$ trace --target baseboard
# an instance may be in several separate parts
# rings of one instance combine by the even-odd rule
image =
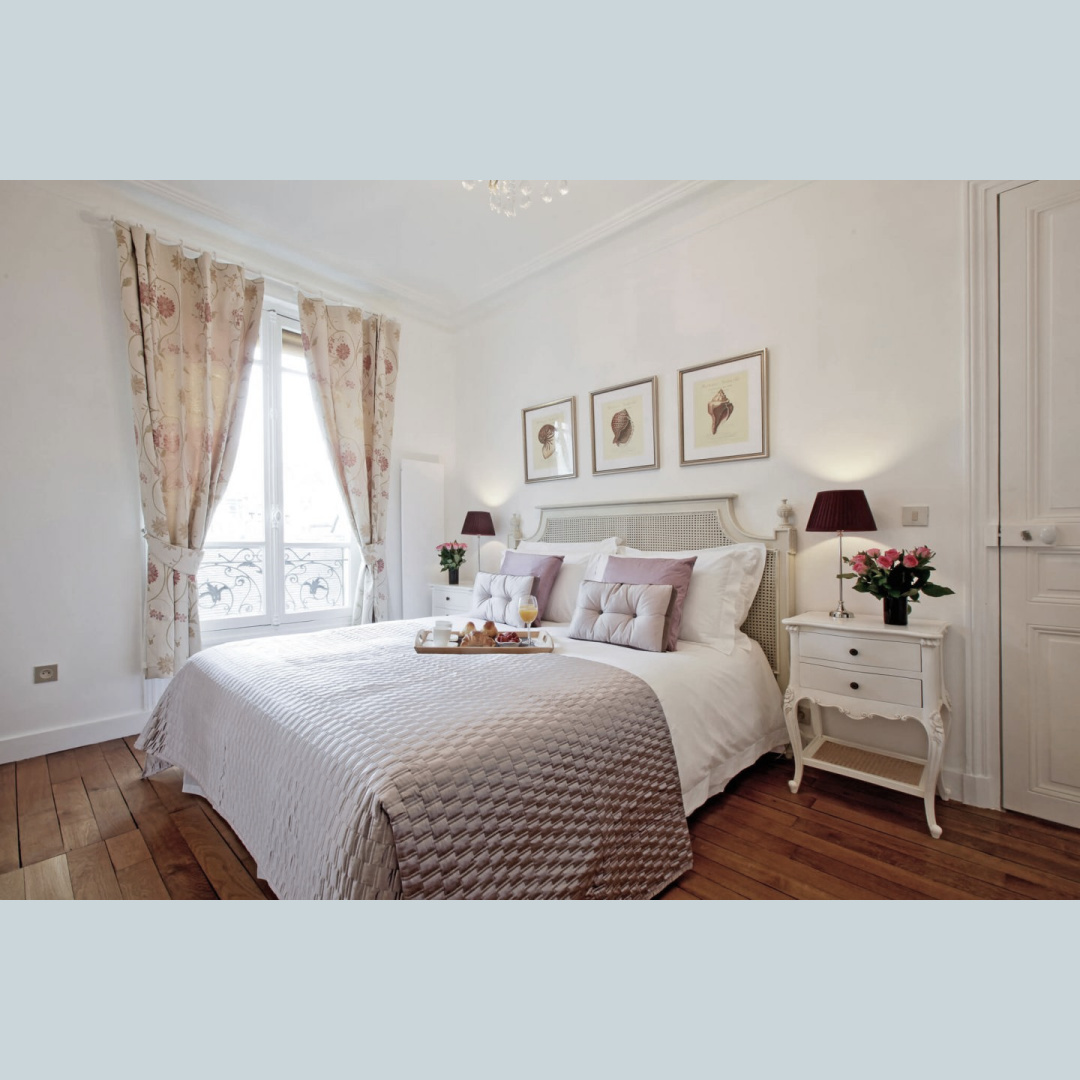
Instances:
[[[950,791],[950,798],[965,804],[984,808],[1001,809],[1000,793],[992,777],[969,774],[953,769],[943,769],[942,779],[946,788]]]
[[[136,712],[120,716],[0,739],[0,764],[26,759],[136,734],[142,730],[149,716],[149,712]]]

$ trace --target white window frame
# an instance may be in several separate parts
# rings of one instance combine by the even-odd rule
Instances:
[[[237,640],[313,631],[350,625],[361,552],[354,538],[350,538],[344,587],[346,602],[343,608],[323,611],[287,613],[284,609],[284,551],[285,547],[283,505],[283,444],[281,427],[282,357],[282,330],[290,330],[299,335],[301,330],[297,305],[275,299],[272,306],[264,306],[260,326],[261,363],[263,367],[264,453],[264,613],[253,616],[230,616],[200,619],[203,646]]]

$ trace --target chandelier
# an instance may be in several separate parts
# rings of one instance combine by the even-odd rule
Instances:
[[[515,217],[518,210],[527,210],[532,203],[533,190],[532,182],[525,180],[488,180],[486,183],[489,195],[489,207],[492,212],[500,213],[509,218]],[[569,193],[567,180],[557,182],[543,181],[539,197],[543,203],[552,203],[555,190],[563,197]],[[462,185],[465,190],[472,191],[480,181],[472,180],[462,180]]]

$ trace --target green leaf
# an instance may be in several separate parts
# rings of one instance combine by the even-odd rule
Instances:
[[[932,597],[940,597],[948,595],[954,595],[954,591],[950,588],[930,583],[926,583],[923,587],[923,591],[928,595]]]

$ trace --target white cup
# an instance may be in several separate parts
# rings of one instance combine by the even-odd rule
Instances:
[[[439,619],[435,621],[434,628],[432,635],[432,645],[439,647],[446,647],[450,645],[452,623],[448,620]]]

